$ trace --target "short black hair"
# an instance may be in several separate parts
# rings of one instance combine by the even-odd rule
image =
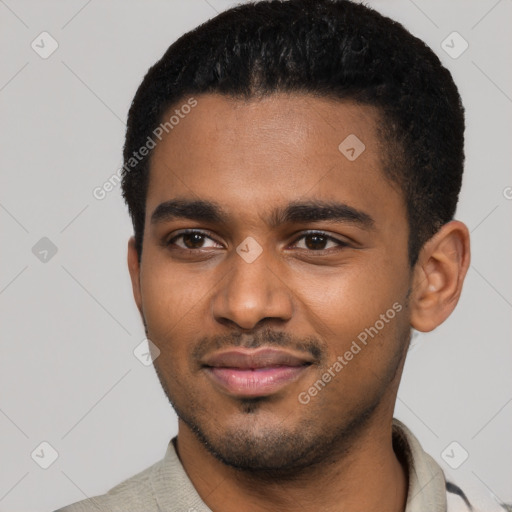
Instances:
[[[347,0],[265,0],[241,4],[225,11],[180,37],[148,71],[138,89],[130,107],[123,156],[122,187],[132,220],[139,259],[142,253],[146,198],[154,136],[164,122],[166,132],[172,123],[165,118],[170,108],[199,94],[213,93],[246,100],[278,92],[303,93],[377,107],[380,117],[378,129],[381,142],[384,173],[403,191],[409,223],[409,262],[414,265],[423,244],[454,216],[462,180],[464,161],[464,111],[459,93],[450,73],[426,44],[412,35],[400,24],[364,5]]]

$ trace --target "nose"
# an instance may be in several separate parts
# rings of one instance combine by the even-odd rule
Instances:
[[[215,320],[223,324],[234,324],[238,327],[245,330],[253,330],[261,320],[277,320],[284,322],[291,319],[293,312],[292,292],[279,276],[277,268],[272,268],[272,263],[264,251],[256,260],[249,263],[236,253],[233,254],[229,263],[231,267],[226,277],[221,282],[220,287],[214,295],[212,307]]]

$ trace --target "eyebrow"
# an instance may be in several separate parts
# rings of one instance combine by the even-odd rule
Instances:
[[[374,229],[375,220],[367,213],[345,204],[337,202],[313,201],[298,201],[290,203],[285,207],[279,207],[274,209],[267,220],[268,225],[272,228],[288,223],[304,223],[322,221],[350,223],[366,230]],[[229,214],[218,204],[212,201],[198,200],[174,199],[162,203],[156,207],[151,216],[150,223],[157,224],[177,219],[186,219],[221,224],[229,222]]]

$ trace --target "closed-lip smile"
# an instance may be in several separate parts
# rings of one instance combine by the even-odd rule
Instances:
[[[272,395],[285,386],[299,378],[313,362],[313,357],[281,349],[263,347],[258,349],[245,349],[239,348],[220,351],[206,356],[200,361],[206,373],[223,392],[236,397],[259,397]]]

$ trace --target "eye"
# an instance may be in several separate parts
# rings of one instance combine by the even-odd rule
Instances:
[[[186,230],[172,237],[166,244],[168,246],[174,245],[182,249],[188,250],[201,249],[206,249],[216,247],[223,247],[205,233],[197,230]]]
[[[322,232],[309,232],[304,234],[296,240],[294,244],[297,245],[303,244],[303,246],[298,248],[313,251],[321,251],[326,250],[337,247],[339,248],[348,246],[348,244],[340,240],[334,238]]]

